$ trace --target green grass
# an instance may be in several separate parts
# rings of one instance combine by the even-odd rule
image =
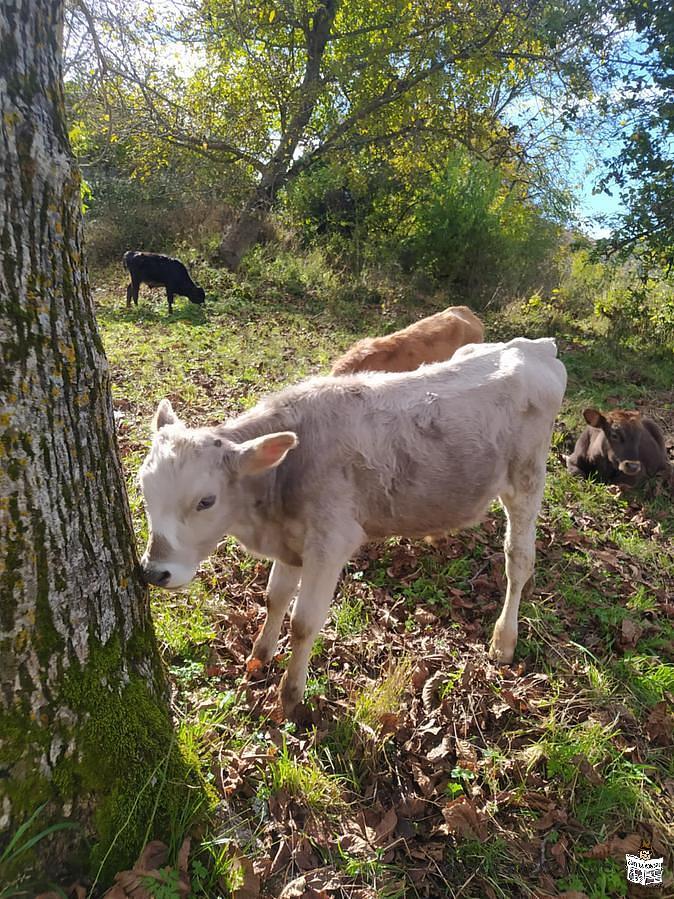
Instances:
[[[651,710],[674,694],[674,624],[664,611],[674,592],[674,504],[655,484],[630,493],[568,476],[561,458],[583,426],[583,407],[639,404],[670,411],[674,361],[667,348],[607,343],[602,322],[574,319],[562,310],[523,305],[486,317],[487,335],[499,339],[557,333],[570,384],[553,440],[541,518],[535,596],[522,605],[516,664],[509,673],[488,665],[483,652],[502,599],[504,516],[495,505],[484,525],[435,544],[387,539],[348,564],[328,623],[314,647],[307,693],[310,722],[300,729],[280,723],[273,703],[289,647],[284,627],[277,661],[257,677],[245,678],[245,661],[262,621],[263,592],[269,568],[228,538],[187,590],[177,594],[151,592],[155,629],[172,681],[180,746],[211,790],[212,806],[202,811],[190,869],[194,889],[205,896],[228,896],[241,879],[240,855],[264,866],[290,835],[290,819],[265,817],[274,803],[318,822],[310,842],[318,864],[338,871],[342,890],[365,886],[381,899],[422,895],[528,897],[539,890],[541,852],[557,888],[582,890],[593,899],[625,895],[624,873],[617,861],[584,859],[585,851],[614,831],[647,825],[673,841],[674,802],[664,786],[674,775],[667,747],[653,744],[645,727]],[[196,273],[209,298],[203,309],[179,299],[170,318],[163,297],[142,291],[139,308],[126,311],[122,273],[94,274],[98,319],[111,368],[114,406],[122,415],[118,435],[140,547],[147,537],[144,515],[134,479],[150,440],[149,423],[157,402],[166,395],[189,424],[219,422],[253,405],[261,396],[306,375],[325,373],[334,357],[364,334],[387,333],[447,304],[447,297],[417,297],[401,285],[347,282],[328,270],[319,253],[299,260],[264,249],[254,253],[238,276],[204,267]],[[401,826],[406,839],[342,848],[342,835],[359,833],[368,814],[372,824],[408,796],[421,797],[429,790],[429,806]],[[485,841],[438,835],[442,804],[463,797],[484,811]],[[461,766],[457,751],[428,771],[428,756],[445,735],[469,743],[477,753],[474,769]],[[534,794],[578,823],[542,832],[533,826],[544,811],[527,803]],[[421,698],[423,664],[444,674],[436,708],[427,716]],[[269,895],[277,895],[298,870],[290,863],[262,884]],[[232,759],[254,758],[223,793]],[[551,849],[560,840],[567,841],[566,870],[557,867]],[[595,767],[602,782],[588,783],[578,758]],[[623,641],[624,621],[638,625],[633,643]],[[411,870],[424,871],[418,892]]]
[[[337,635],[341,638],[360,634],[367,628],[369,617],[364,600],[358,597],[351,597],[346,594],[341,601],[333,605],[331,615]]]
[[[342,792],[339,778],[325,771],[315,754],[300,761],[292,756],[285,741],[277,756],[269,761],[262,772],[262,783],[257,794],[266,800],[282,792],[294,798],[314,812],[332,815],[338,812],[343,804]]]

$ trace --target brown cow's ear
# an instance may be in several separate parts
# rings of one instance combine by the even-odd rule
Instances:
[[[583,415],[587,423],[591,425],[592,427],[604,429],[608,426],[608,422],[601,412],[593,408],[588,408],[583,411]]]
[[[299,441],[296,434],[292,432],[281,432],[267,435],[247,441],[238,447],[238,472],[245,476],[259,474],[277,466],[284,460],[288,452],[296,447]]]
[[[159,403],[152,421],[152,428],[154,434],[167,425],[178,423],[180,421],[174,411],[169,400],[165,398]]]

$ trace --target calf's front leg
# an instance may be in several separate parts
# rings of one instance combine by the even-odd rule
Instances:
[[[331,554],[329,557],[322,553],[313,556],[305,554],[300,589],[292,614],[290,629],[292,653],[288,667],[281,683],[281,700],[286,717],[292,718],[297,706],[303,699],[306,684],[308,664],[314,641],[328,616],[329,609],[340,573],[353,551],[352,547],[348,552]]]
[[[302,568],[291,566],[277,560],[273,564],[267,587],[267,615],[261,632],[255,641],[250,658],[258,659],[265,664],[272,660],[277,644],[280,631],[287,608],[295,592],[302,573]]]

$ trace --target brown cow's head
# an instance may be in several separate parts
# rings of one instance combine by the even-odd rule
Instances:
[[[592,427],[602,430],[606,438],[608,459],[620,472],[629,477],[636,477],[642,473],[642,464],[640,460],[640,446],[643,429],[640,412],[617,410],[605,414],[591,407],[583,411],[584,418]]]

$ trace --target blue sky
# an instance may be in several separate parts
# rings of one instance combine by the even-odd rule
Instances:
[[[600,237],[607,236],[610,230],[600,222],[602,217],[611,217],[623,210],[616,189],[611,196],[604,192],[593,193],[593,188],[599,175],[599,170],[595,167],[591,172],[586,171],[591,164],[590,156],[580,145],[572,155],[571,166],[572,186],[577,199],[576,213],[582,224],[585,232],[594,237]],[[618,147],[616,143],[616,152]]]

